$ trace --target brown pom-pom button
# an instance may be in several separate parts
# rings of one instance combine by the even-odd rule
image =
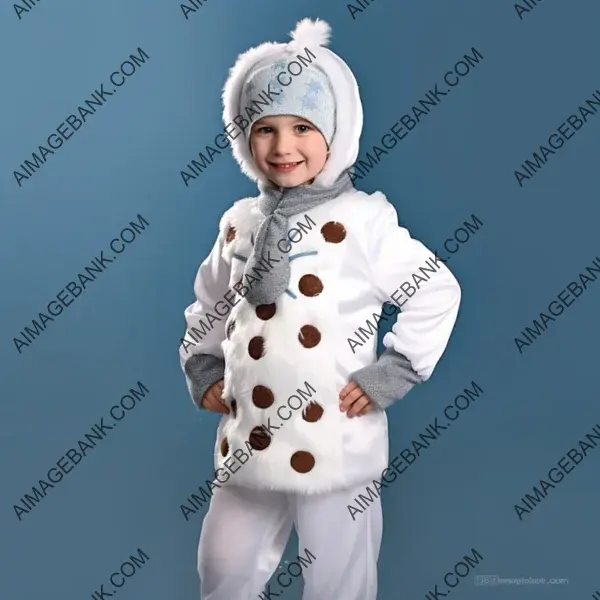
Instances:
[[[226,456],[229,450],[229,445],[227,439],[228,438],[223,438],[220,445],[221,455]]]
[[[234,330],[236,325],[235,320],[232,319],[227,325],[226,336],[229,341],[230,337]]]
[[[311,325],[304,325],[301,329],[298,338],[300,342],[304,347],[309,348],[315,347],[319,343],[321,339],[321,335],[318,329]]]
[[[249,442],[252,447],[257,450],[264,450],[269,446],[271,441],[271,437],[266,429],[262,426],[259,426],[252,429],[249,438]]]
[[[320,279],[316,275],[308,274],[301,277],[299,281],[299,290],[303,295],[312,297],[320,294],[323,289],[323,285]]]
[[[262,320],[267,320],[273,317],[276,311],[276,303],[266,304],[260,305],[256,307],[256,315]]]
[[[345,239],[346,235],[346,230],[343,224],[338,222],[330,221],[321,228],[321,232],[324,238],[327,242],[334,243],[339,243]]]
[[[293,454],[290,461],[291,467],[296,471],[303,474],[308,472],[312,470],[315,464],[315,460],[314,456],[310,453],[305,451],[298,451]]]
[[[264,352],[264,338],[260,336],[254,336],[250,341],[248,345],[248,350],[249,354],[253,359],[258,360],[263,356]]]
[[[274,396],[272,392],[268,387],[262,385],[258,385],[253,388],[252,394],[252,398],[254,405],[261,409],[265,409],[269,407],[273,404],[274,400]]]
[[[234,399],[232,399],[230,403],[231,407],[232,414],[235,419],[237,416],[237,401]]]
[[[304,420],[308,422],[315,422],[319,420],[323,414],[324,410],[322,406],[317,403],[313,401],[305,408],[302,414]]]
[[[229,243],[235,239],[236,233],[235,227],[231,226],[230,226],[227,232],[226,237],[226,243]]]

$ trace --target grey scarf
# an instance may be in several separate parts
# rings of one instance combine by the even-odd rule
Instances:
[[[271,304],[284,293],[289,284],[290,274],[289,253],[283,253],[276,247],[280,240],[287,240],[289,217],[309,210],[354,188],[348,172],[345,169],[329,188],[319,188],[308,185],[303,185],[292,188],[280,188],[259,184],[261,194],[258,201],[259,209],[266,217],[258,229],[253,251],[246,264],[244,274],[257,279],[257,272],[262,276],[259,281],[253,283],[245,297],[251,305]],[[268,273],[264,273],[266,262],[269,266]],[[274,254],[271,258],[269,250]],[[290,246],[288,241],[285,247]]]

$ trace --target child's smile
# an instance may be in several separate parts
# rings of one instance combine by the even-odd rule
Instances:
[[[299,162],[277,163],[270,163],[277,172],[286,173],[293,171],[296,167],[304,161],[297,161]]]

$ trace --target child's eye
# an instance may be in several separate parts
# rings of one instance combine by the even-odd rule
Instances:
[[[264,134],[272,132],[272,128],[265,126],[261,126],[263,127],[259,127],[257,130],[258,133],[262,133]]]
[[[296,127],[299,133],[305,133],[311,130],[312,129],[308,126],[304,124],[300,124],[302,125],[297,125]]]

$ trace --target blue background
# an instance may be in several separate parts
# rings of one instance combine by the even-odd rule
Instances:
[[[598,186],[600,116],[595,115],[521,188],[512,172],[600,87],[597,65],[600,5],[590,0],[544,1],[520,18],[512,2],[496,0],[377,1],[352,17],[345,3],[317,0],[209,1],[186,18],[176,1],[107,0],[96,2],[42,2],[18,16],[9,1],[0,7],[0,165],[0,246],[3,292],[0,297],[0,491],[0,575],[3,598],[25,599],[46,596],[68,599],[88,597],[138,547],[151,558],[119,592],[120,598],[198,598],[196,550],[204,509],[185,521],[179,507],[211,474],[216,415],[197,413],[188,395],[177,352],[185,327],[182,310],[193,301],[193,277],[216,238],[218,218],[236,200],[256,191],[227,151],[186,188],[179,172],[222,130],[220,92],[237,54],[264,41],[283,41],[301,17],[321,17],[333,27],[332,49],[347,61],[359,81],[365,113],[361,156],[427,93],[474,46],[484,57],[356,187],[385,192],[413,236],[443,253],[442,242],[475,213],[483,225],[448,263],[463,288],[462,308],[450,344],[433,377],[390,410],[390,456],[399,453],[474,380],[485,392],[383,495],[385,526],[380,568],[380,600],[424,597],[458,561],[475,549],[484,557],[452,594],[461,598],[587,598],[600,586],[599,561],[600,449],[595,449],[522,521],[512,508],[600,419],[597,388],[600,282],[595,282],[521,355],[512,340],[600,253]],[[150,390],[142,402],[20,522],[12,506],[139,380]],[[140,213],[150,225],[31,345],[18,352],[12,339]],[[19,186],[12,173],[98,87],[139,47],[150,57],[32,177]],[[473,576],[569,578],[567,584],[477,587]],[[299,578],[283,597],[292,600],[302,597]],[[291,561],[298,553],[292,540],[284,558]]]

